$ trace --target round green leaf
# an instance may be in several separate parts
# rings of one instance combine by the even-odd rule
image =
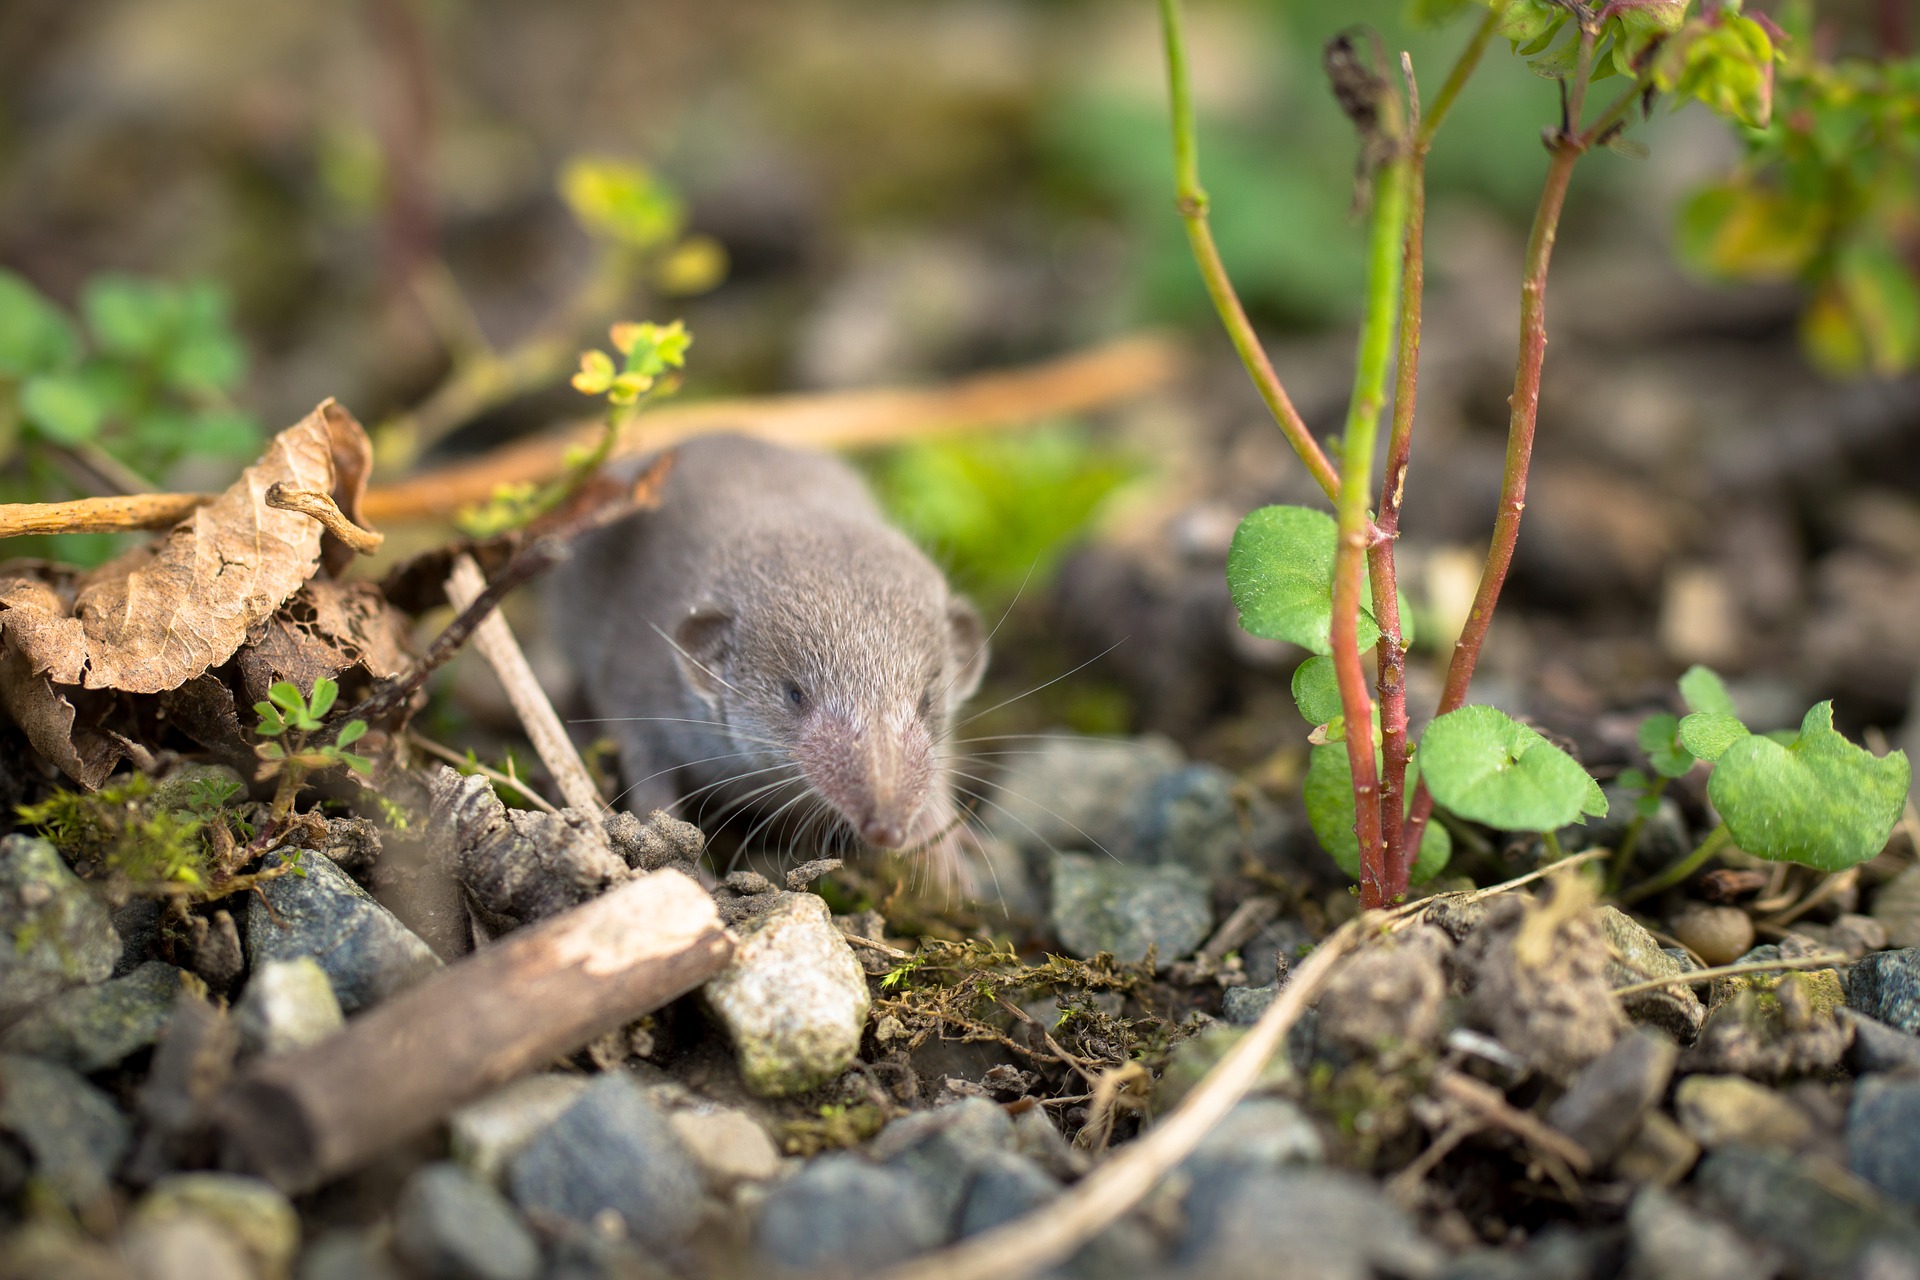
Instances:
[[[0,375],[18,378],[68,365],[76,354],[76,341],[72,327],[64,315],[20,276],[0,269]]]
[[[1594,781],[1572,757],[1530,729],[1490,706],[1467,706],[1434,720],[1419,747],[1427,784],[1436,801],[1458,815],[1505,831],[1551,831],[1589,815],[1603,815],[1607,806]]]
[[[1751,733],[1735,716],[1715,712],[1699,711],[1680,720],[1677,738],[1683,748],[1699,759],[1717,761],[1730,746]]]
[[[89,329],[101,349],[112,354],[137,358],[157,357],[179,323],[180,302],[174,290],[163,284],[119,275],[103,275],[92,278],[81,292],[81,309]]]
[[[30,378],[20,391],[20,405],[23,415],[42,435],[60,444],[75,445],[91,441],[96,435],[104,418],[104,408],[84,380],[77,376],[65,374],[48,374]]]
[[[1696,664],[1688,669],[1680,678],[1678,684],[1683,700],[1691,713],[1713,713],[1731,717],[1737,714],[1732,698],[1720,677],[1710,669]]]
[[[1904,751],[1877,758],[1832,729],[1832,703],[1824,701],[1806,713],[1798,738],[1790,747],[1763,735],[1745,735],[1726,748],[1709,780],[1708,795],[1741,850],[1767,859],[1796,862],[1829,872],[1843,870],[1875,856],[1883,849],[1904,808],[1912,771]]]
[[[1317,654],[1330,654],[1331,595],[1338,526],[1329,514],[1305,507],[1276,505],[1250,512],[1237,529],[1228,556],[1228,583],[1244,629],[1255,636],[1292,642]],[[1380,631],[1370,611],[1362,605],[1357,636],[1362,650],[1375,645]]]
[[[1307,659],[1296,670],[1292,679],[1292,693],[1302,717],[1311,725],[1325,725],[1344,712],[1333,662],[1330,656],[1317,655]]]
[[[1356,881],[1360,875],[1358,843],[1354,830],[1356,818],[1350,769],[1345,743],[1315,745],[1310,754],[1304,797],[1310,825],[1321,845],[1345,873]],[[1443,871],[1451,856],[1451,834],[1436,820],[1426,825],[1416,863],[1410,870],[1410,883],[1422,883]],[[1407,784],[1407,799],[1409,806],[1418,772],[1410,766]]]
[[[1639,746],[1647,753],[1652,768],[1663,777],[1676,778],[1685,775],[1696,762],[1696,758],[1677,738],[1680,722],[1676,716],[1664,713],[1648,717],[1640,726],[1637,737]]]

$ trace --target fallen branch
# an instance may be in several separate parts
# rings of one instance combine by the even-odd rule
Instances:
[[[1270,1007],[1183,1101],[1150,1131],[1106,1161],[1071,1189],[1037,1210],[946,1249],[881,1273],[879,1280],[1016,1280],[1065,1260],[1089,1239],[1122,1216],[1194,1150],[1256,1082],[1264,1066],[1325,983],[1337,962],[1353,947],[1373,920],[1366,915],[1331,934],[1301,965]]]
[[[283,482],[276,482],[267,489],[263,499],[268,507],[304,514],[317,521],[343,544],[358,554],[371,555],[384,543],[384,535],[355,524],[342,513],[332,497],[324,492],[292,488]]]
[[[595,814],[603,807],[602,797],[504,618],[496,612],[479,623],[473,635],[474,647],[496,673],[529,738],[568,807]],[[464,553],[456,559],[445,590],[456,609],[468,608],[486,590],[486,580],[477,562]]]
[[[301,1192],[357,1167],[428,1128],[452,1110],[694,988],[725,966],[733,947],[709,896],[691,878],[669,869],[635,879],[583,905],[516,932],[383,1002],[343,1030],[304,1050],[263,1059],[234,1087],[217,1109],[219,1132],[238,1161],[288,1192]]]
[[[725,430],[799,447],[865,447],[969,430],[1010,427],[1105,406],[1144,394],[1172,380],[1184,363],[1179,348],[1166,337],[1144,334],[1026,368],[980,374],[945,386],[731,399],[652,407],[626,427],[614,453],[625,456],[654,451],[702,434]],[[501,448],[471,462],[449,466],[368,491],[362,503],[362,517],[379,525],[451,515],[459,508],[487,502],[502,484],[536,482],[560,475],[569,452],[596,441],[605,424],[596,422]]]
[[[21,503],[0,505],[0,538],[59,533],[111,533],[168,529],[219,495],[209,494],[148,493],[128,496],[100,497],[50,503]]]

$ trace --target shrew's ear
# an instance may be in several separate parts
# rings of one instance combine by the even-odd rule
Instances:
[[[707,701],[717,701],[722,690],[728,687],[724,673],[731,653],[733,619],[729,613],[713,607],[697,607],[674,627],[672,637],[683,678],[696,693]]]
[[[974,606],[965,598],[956,596],[950,599],[947,609],[951,679],[947,697],[949,707],[958,707],[977,691],[987,666],[990,646],[981,618]]]

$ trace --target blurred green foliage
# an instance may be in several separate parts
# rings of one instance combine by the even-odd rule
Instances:
[[[1073,539],[1088,528],[1109,496],[1142,471],[1138,463],[1097,445],[1082,429],[1053,427],[1030,432],[921,442],[890,451],[874,461],[875,487],[893,519],[946,564],[957,585],[990,609],[1012,597],[1030,577],[1044,582]]]
[[[1680,242],[1686,261],[1704,274],[1727,279],[1801,282],[1812,294],[1802,318],[1802,338],[1811,357],[1829,373],[1894,375],[1920,365],[1920,58],[1827,60],[1816,51],[1811,6],[1801,2],[1782,15],[1788,39],[1776,89],[1776,109],[1770,124],[1743,130],[1747,155],[1734,175],[1693,195],[1680,216]]]

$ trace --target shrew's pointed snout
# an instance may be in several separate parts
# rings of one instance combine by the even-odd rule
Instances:
[[[897,817],[889,815],[873,815],[862,821],[859,827],[859,834],[862,840],[871,845],[891,849],[901,847],[906,841],[904,825]]]

